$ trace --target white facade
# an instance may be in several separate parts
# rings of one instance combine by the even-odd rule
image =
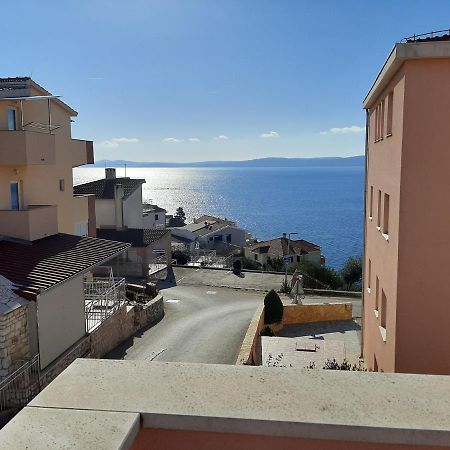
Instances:
[[[165,228],[166,224],[166,215],[165,211],[157,210],[148,210],[144,212],[143,221],[143,228],[156,228],[160,229]]]
[[[246,242],[246,234],[245,230],[232,226],[223,226],[225,227],[212,231],[210,233],[202,235],[198,239],[201,247],[208,248],[213,248],[219,245],[231,245],[243,247]]]

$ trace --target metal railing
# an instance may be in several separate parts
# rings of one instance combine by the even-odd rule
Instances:
[[[85,306],[86,332],[90,332],[112,315],[126,302],[126,293],[125,278],[115,279],[112,277],[105,277],[86,279],[84,283]]]
[[[0,411],[17,410],[25,406],[33,398],[40,392],[40,375],[39,354],[28,360],[24,360],[18,369],[16,370],[0,382]]]
[[[411,42],[415,42],[430,39],[447,36],[447,35],[450,36],[450,29],[446,29],[444,30],[440,30],[416,35],[415,33],[414,35],[407,37],[403,38],[401,42],[405,42],[406,43]]]

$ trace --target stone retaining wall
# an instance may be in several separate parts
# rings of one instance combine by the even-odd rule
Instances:
[[[295,305],[283,305],[283,322],[270,325],[274,332],[281,330],[283,326],[288,325],[328,321],[352,320],[352,303],[339,303],[327,304],[317,303],[319,304]],[[261,365],[261,341],[260,332],[264,327],[264,305],[260,305],[257,309],[251,321],[241,346],[236,365]]]

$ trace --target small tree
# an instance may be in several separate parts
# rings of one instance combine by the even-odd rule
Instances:
[[[272,258],[267,264],[267,268],[269,271],[282,272],[284,269],[284,262],[282,258],[280,257],[275,257],[277,258]]]
[[[250,258],[244,256],[242,259],[242,266],[244,269],[253,270],[260,270],[261,268],[261,264],[256,261],[255,261]]]
[[[346,284],[347,289],[350,289],[353,285],[361,282],[362,276],[362,259],[353,257],[354,258],[348,258],[345,262],[341,270],[341,275],[343,279]]]
[[[190,261],[190,257],[188,253],[185,251],[179,250],[176,250],[172,251],[172,258],[176,260],[177,264],[181,265],[185,265]]]
[[[185,225],[186,217],[185,213],[182,207],[181,206],[177,208],[175,215],[176,218],[180,220]]]
[[[264,307],[265,305],[264,314],[264,323],[267,324],[281,322],[283,315],[283,304],[278,294],[273,289],[267,293],[264,300]]]

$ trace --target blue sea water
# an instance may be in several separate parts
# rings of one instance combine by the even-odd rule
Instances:
[[[348,257],[362,255],[363,197],[364,167],[293,167],[289,168],[127,168],[127,176],[134,178],[145,178],[147,183],[143,185],[143,199],[157,204],[173,214],[178,206],[183,206],[188,219],[205,214],[217,215],[231,219],[260,239],[267,239],[279,236],[283,233],[298,232],[297,238],[302,238],[320,245],[328,265],[339,268]],[[74,172],[74,185],[104,177],[104,168],[76,168]],[[124,176],[124,168],[117,168],[117,176]]]

